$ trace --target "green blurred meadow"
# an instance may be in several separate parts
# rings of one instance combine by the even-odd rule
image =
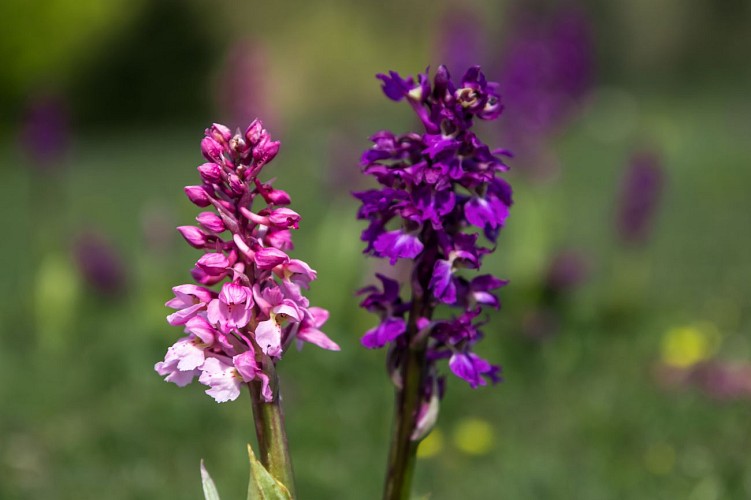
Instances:
[[[325,330],[343,349],[337,354],[309,346],[289,353],[279,365],[290,444],[301,499],[379,498],[384,473],[393,394],[385,369],[385,352],[362,349],[358,339],[377,319],[359,309],[354,291],[370,280],[377,263],[363,255],[351,191],[368,185],[357,165],[371,133],[384,127],[403,132],[414,126],[408,107],[385,100],[373,75],[391,68],[410,75],[439,62],[433,50],[442,18],[456,7],[450,2],[386,2],[361,6],[339,2],[239,5],[229,2],[81,2],[46,0],[38,11],[17,0],[0,6],[0,52],[5,63],[0,82],[0,204],[8,222],[0,253],[0,499],[111,499],[201,498],[199,462],[203,457],[224,498],[243,498],[247,484],[246,443],[255,441],[248,394],[226,405],[215,403],[197,382],[183,389],[162,381],[152,367],[181,332],[165,323],[172,286],[190,281],[189,271],[199,252],[185,245],[174,227],[191,223],[198,211],[184,196],[182,187],[196,183],[203,127],[228,115],[216,104],[222,65],[232,41],[249,37],[268,50],[256,107],[269,113],[270,132],[282,141],[282,150],[269,169],[303,217],[293,251],[319,271],[308,298],[332,313]],[[597,82],[580,113],[549,141],[561,167],[555,177],[542,183],[524,175],[524,157],[511,161],[515,204],[496,253],[484,260],[488,270],[512,281],[501,293],[502,310],[491,313],[479,353],[503,366],[504,383],[474,390],[451,376],[436,429],[420,448],[414,498],[603,499],[751,499],[751,397],[719,398],[695,386],[664,383],[662,367],[685,368],[710,360],[751,364],[751,235],[747,218],[751,210],[751,102],[747,61],[751,8],[747,2],[663,1],[584,3],[593,18],[597,52]],[[631,151],[651,146],[660,152],[667,180],[649,241],[638,249],[619,245],[614,224],[618,187]],[[18,133],[27,97],[41,90],[65,95],[70,110],[71,144],[54,167],[37,168],[19,146]],[[540,283],[551,258],[562,247],[581,250],[589,270],[587,280],[567,297],[557,332],[542,341],[524,334],[525,317],[540,304]],[[87,284],[74,260],[74,237],[89,230],[104,234],[122,260],[125,278],[121,293],[103,294]],[[463,2],[480,13],[489,38],[501,40],[511,3]],[[504,145],[489,127],[482,137],[492,145]]]

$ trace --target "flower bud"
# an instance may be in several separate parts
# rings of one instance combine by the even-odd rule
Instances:
[[[246,189],[245,183],[235,174],[229,174],[229,183],[230,187],[234,194],[241,195],[245,193]]]
[[[217,275],[212,275],[207,273],[202,269],[198,267],[194,267],[191,271],[191,275],[197,283],[208,286],[214,285],[224,279],[225,275],[221,274]]]
[[[191,202],[200,207],[206,207],[212,204],[209,196],[203,186],[187,186],[183,189]]]
[[[258,144],[264,132],[263,125],[261,121],[256,119],[248,127],[245,132],[245,137],[249,146],[253,147]]]
[[[222,124],[214,123],[210,128],[205,131],[205,135],[212,138],[221,144],[230,141],[232,134],[229,128]]]
[[[233,151],[242,156],[243,155],[250,150],[250,148],[244,138],[238,133],[232,137],[232,138],[229,142],[229,148]]]
[[[201,212],[195,219],[204,227],[210,231],[215,233],[219,233],[224,232],[226,228],[224,223],[219,216],[212,212]]]
[[[301,218],[299,214],[288,208],[278,208],[270,212],[268,216],[269,221],[274,225],[279,227],[286,228],[292,227],[296,229],[298,228],[298,223]]]
[[[209,275],[214,276],[226,274],[227,268],[231,265],[229,260],[223,253],[206,253],[196,262],[196,268],[200,269]]]
[[[280,189],[274,189],[267,184],[263,184],[265,189],[261,189],[261,195],[266,202],[271,205],[289,205],[292,201],[289,196],[287,192]]]
[[[223,149],[219,142],[212,138],[207,136],[201,142],[201,149],[202,153],[207,160],[215,162],[221,162]]]
[[[285,250],[289,250],[293,249],[293,245],[290,231],[286,229],[280,230],[269,230],[264,237],[263,241],[266,245]]]
[[[215,163],[205,163],[198,167],[198,170],[202,178],[205,182],[217,184],[221,183],[223,181],[222,176],[222,168]]]
[[[257,164],[264,165],[272,161],[279,151],[280,145],[280,141],[269,141],[266,135],[257,146],[253,150],[253,157]]]
[[[208,242],[207,235],[198,228],[194,226],[181,226],[176,228],[188,243],[195,248],[200,249],[204,248]]]
[[[282,251],[275,248],[267,247],[269,248],[262,248],[255,253],[254,259],[256,264],[259,269],[264,270],[272,269],[278,265],[289,261],[287,254]]]

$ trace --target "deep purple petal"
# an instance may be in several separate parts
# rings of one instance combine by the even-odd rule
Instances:
[[[397,318],[386,318],[381,324],[365,333],[361,340],[362,345],[368,348],[379,348],[394,340],[406,331],[406,324],[403,319]]]

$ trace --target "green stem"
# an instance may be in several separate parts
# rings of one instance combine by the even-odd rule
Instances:
[[[423,382],[425,367],[425,348],[416,349],[412,348],[407,351],[407,358],[401,367],[402,387],[395,390],[395,407],[391,446],[389,456],[383,500],[404,500],[410,498],[411,484],[415,465],[418,442],[411,439],[412,434],[416,424],[416,419],[420,402],[420,392]]]
[[[261,382],[253,381],[248,384],[250,389],[260,461],[272,476],[282,483],[288,490],[293,498],[295,498],[294,476],[284,423],[284,415],[281,407],[280,394],[276,372],[269,374],[274,397],[271,402],[264,401],[261,395]]]

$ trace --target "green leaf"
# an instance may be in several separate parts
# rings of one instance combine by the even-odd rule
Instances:
[[[206,469],[203,460],[201,460],[200,468],[201,472],[202,483],[205,500],[220,500],[220,497],[218,491],[214,482],[210,475]]]
[[[247,500],[292,500],[291,495],[286,487],[271,475],[267,470],[256,458],[250,445],[248,445],[248,450],[250,465],[250,477],[248,489]]]

